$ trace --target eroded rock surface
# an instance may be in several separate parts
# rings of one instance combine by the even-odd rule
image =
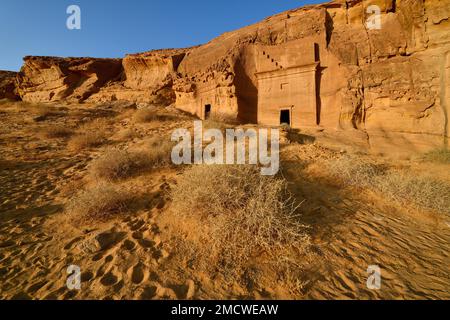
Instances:
[[[18,91],[22,99],[29,102],[44,102],[65,100],[69,101],[82,102],[98,91],[109,82],[114,81],[121,77],[122,71],[122,64],[121,59],[70,58],[46,57],[33,57],[29,56],[24,58],[24,64],[18,75]]]
[[[138,102],[150,102],[169,105],[175,103],[175,95],[172,88],[173,84],[173,80],[177,77],[176,71],[180,63],[189,49],[166,49],[164,50],[157,50],[139,54],[127,55],[123,60],[123,74],[120,80],[102,88],[102,90],[91,98],[92,101],[100,101],[123,100]]]

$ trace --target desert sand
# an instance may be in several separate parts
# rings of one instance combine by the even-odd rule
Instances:
[[[194,118],[171,108],[159,108],[139,104],[140,109],[150,109],[153,116],[146,119],[134,104],[122,102],[102,104],[62,104],[35,105],[3,100],[0,110],[0,299],[225,299],[229,298],[262,299],[449,299],[450,221],[448,209],[443,212],[409,200],[402,202],[364,184],[350,183],[331,174],[325,165],[343,157],[354,157],[394,170],[401,170],[411,177],[424,176],[450,185],[449,164],[440,164],[416,157],[400,160],[334,147],[328,147],[318,139],[291,139],[286,135],[281,149],[283,174],[295,199],[301,204],[298,210],[310,242],[298,271],[287,281],[278,281],[271,269],[255,264],[237,277],[227,278],[219,270],[207,272],[191,263],[189,252],[182,253],[171,229],[182,223],[172,214],[172,192],[188,168],[166,165],[146,169],[112,183],[133,194],[133,204],[105,219],[74,222],[77,217],[67,212],[71,201],[83,190],[99,184],[99,178],[92,174],[95,161],[112,148],[123,150],[143,149],[150,139],[165,140],[175,128],[191,128]],[[368,265],[379,265],[382,269],[382,290],[369,290],[366,285]],[[82,290],[67,290],[67,267],[72,264],[80,266],[82,273]],[[94,146],[79,145],[74,140],[87,130],[102,132],[103,141]],[[190,225],[191,230],[201,227],[201,221]],[[443,194],[444,205],[450,202]]]

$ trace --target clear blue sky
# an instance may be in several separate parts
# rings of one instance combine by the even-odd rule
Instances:
[[[153,0],[11,0],[0,0],[0,70],[19,70],[22,63],[22,57],[28,55],[61,56],[122,57],[127,53],[143,52],[153,49],[186,47],[204,43],[221,34],[259,21],[271,15],[308,4],[326,2],[322,0]],[[81,30],[67,30],[66,21],[69,15],[65,11],[72,3],[81,7]]]

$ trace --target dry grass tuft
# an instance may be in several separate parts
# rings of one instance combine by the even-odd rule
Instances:
[[[158,122],[162,122],[169,121],[175,119],[174,115],[165,114],[159,111],[155,108],[150,108],[152,109],[145,108],[147,109],[140,109],[135,112],[133,116],[133,119],[135,123],[141,123]]]
[[[80,151],[84,149],[95,148],[100,146],[107,141],[107,133],[108,121],[101,119],[97,119],[93,121],[83,125],[78,129],[78,134],[71,138],[68,144],[69,149],[76,151]]]
[[[94,161],[90,169],[93,176],[97,178],[109,180],[117,180],[126,179],[152,169],[164,167],[171,165],[171,155],[173,144],[169,141],[159,139],[155,138],[147,139],[147,146],[141,150],[130,151],[114,149],[107,150],[101,157]]]
[[[145,152],[130,152],[122,150],[110,149],[105,152],[101,157],[94,161],[90,169],[93,176],[97,178],[109,180],[118,180],[128,178],[142,171],[151,167],[151,160]]]
[[[171,156],[172,150],[175,144],[168,139],[153,137],[145,140],[146,148],[146,152],[150,162],[151,162],[153,168],[164,167],[172,165],[172,161]]]
[[[140,137],[139,133],[137,132],[132,128],[127,128],[129,129],[124,129],[120,131],[115,135],[115,139],[116,139],[123,142],[131,140]]]
[[[81,133],[74,136],[70,140],[68,145],[69,149],[76,151],[80,151],[84,149],[99,147],[106,141],[106,137],[104,132],[91,131],[89,132]]]
[[[371,162],[366,161],[361,158],[352,156],[344,156],[337,159],[331,159],[325,162],[328,174],[347,185],[358,187],[370,187],[374,178],[385,173],[385,167]]]
[[[231,129],[236,127],[239,123],[236,119],[228,115],[215,113],[211,115],[208,119],[204,120],[203,121],[203,126],[204,130],[213,129],[218,129],[224,132],[227,129]]]
[[[423,156],[423,160],[433,162],[446,164],[450,164],[450,150],[448,149],[442,148],[444,149],[437,149],[427,153]]]
[[[412,204],[417,207],[434,210],[439,213],[450,214],[450,184],[440,180],[435,179],[431,177],[423,175],[417,175],[410,172],[400,171],[391,171],[377,178],[375,187],[394,201],[404,205],[410,205]]]
[[[187,238],[182,242],[188,247],[182,255],[190,252],[195,256],[189,257],[196,261],[197,267],[234,276],[246,271],[249,263],[253,260],[266,257],[267,264],[277,267],[287,264],[297,265],[298,254],[303,254],[309,244],[309,238],[304,225],[300,223],[295,203],[288,193],[286,180],[279,178],[262,176],[257,166],[194,166],[184,173],[172,194],[172,211],[175,216],[172,223],[178,234],[187,234]]]
[[[450,185],[445,182],[426,175],[422,175],[406,170],[388,170],[382,166],[367,161],[361,158],[350,156],[346,156],[336,159],[329,160],[325,162],[326,171],[330,176],[347,185],[358,187],[366,188],[380,193],[392,200],[402,205],[409,206],[413,206],[424,209],[430,209],[440,213],[450,214]]]
[[[69,202],[66,208],[66,212],[74,223],[81,224],[105,221],[111,218],[115,215],[125,212],[129,207],[130,202],[133,200],[133,196],[128,192],[112,184],[105,183],[101,183],[81,191],[73,198]]]
[[[43,128],[41,132],[42,135],[46,138],[51,138],[49,139],[58,138],[67,138],[73,135],[74,131],[62,125],[54,125],[56,126],[51,126]]]

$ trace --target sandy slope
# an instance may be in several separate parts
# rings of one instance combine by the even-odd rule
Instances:
[[[272,286],[262,288],[256,285],[249,288],[237,282],[231,285],[223,283],[220,279],[211,279],[184,266],[172,263],[171,235],[160,225],[159,219],[171,204],[167,192],[176,182],[180,170],[170,169],[151,172],[123,183],[123,187],[135,192],[139,198],[133,211],[109,222],[78,228],[73,226],[64,211],[64,206],[74,189],[78,189],[90,163],[103,149],[78,153],[67,151],[65,139],[47,140],[38,138],[34,127],[44,125],[34,122],[14,108],[4,108],[0,120],[0,298],[67,299],[136,299],[245,298],[350,299],[439,299],[450,298],[450,277],[448,272],[450,247],[450,218],[402,208],[371,192],[355,192],[321,182],[313,166],[306,177],[295,174],[301,167],[318,159],[334,156],[334,152],[312,145],[298,146],[289,152],[286,174],[294,184],[293,191],[298,199],[305,199],[303,206],[305,223],[310,224],[316,258],[304,272],[302,280],[306,284],[298,294],[288,294],[278,288],[275,278]],[[137,128],[143,137],[115,144],[139,144],[144,137],[155,135],[168,135],[174,128],[188,126],[190,122],[186,119],[161,125],[147,124]],[[82,290],[70,291],[66,288],[67,268],[70,264],[80,265],[82,272]],[[382,290],[369,291],[366,286],[368,265],[379,265],[382,269]],[[72,111],[51,120],[71,126],[79,122],[79,114]],[[112,122],[111,129],[114,134],[132,125],[127,117]]]

